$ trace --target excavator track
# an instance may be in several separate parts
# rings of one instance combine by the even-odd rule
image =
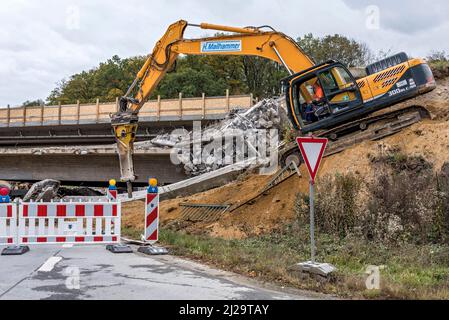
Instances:
[[[330,142],[327,150],[325,156],[326,157],[339,153],[353,146],[361,143],[365,141],[376,141],[395,134],[410,126],[423,120],[431,118],[430,113],[424,107],[418,106],[412,106],[406,108],[374,116],[363,118],[317,134],[314,136],[328,138]],[[302,161],[301,156],[295,142],[287,145],[281,153],[281,164],[286,165],[292,161],[299,165]]]

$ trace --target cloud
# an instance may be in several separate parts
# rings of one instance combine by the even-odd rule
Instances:
[[[414,0],[404,1],[324,0],[320,1],[300,0],[224,0],[220,1],[192,0],[153,1],[133,0],[73,0],[69,1],[47,0],[2,0],[0,15],[2,26],[0,30],[0,106],[20,104],[26,100],[47,97],[58,81],[80,71],[92,68],[116,54],[122,57],[148,54],[170,24],[180,19],[185,19],[193,23],[208,22],[233,26],[262,25],[271,25],[295,38],[309,32],[319,35],[339,33],[366,43],[375,50],[407,51],[413,55],[424,55],[433,50],[449,50],[449,44],[442,41],[449,32],[449,25],[446,21],[444,14],[449,11],[449,4],[444,1],[434,1],[424,7],[422,3]],[[379,5],[381,22],[379,31],[366,29],[366,5]],[[214,32],[189,28],[186,37],[200,37]]]
[[[447,13],[449,10],[449,3],[444,0],[434,0],[430,2],[426,2],[421,0],[393,1],[389,0],[343,0],[351,8],[364,12],[368,6],[378,6],[379,8],[381,27],[390,30],[406,34],[425,33],[444,26],[447,22]]]

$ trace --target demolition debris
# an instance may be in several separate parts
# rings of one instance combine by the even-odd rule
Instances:
[[[278,101],[274,99],[265,99],[246,111],[238,110],[230,113],[226,119],[201,131],[201,125],[196,125],[191,133],[185,130],[176,130],[171,134],[160,135],[151,141],[152,145],[168,148],[172,148],[177,159],[184,167],[185,172],[191,176],[196,176],[222,168],[231,164],[238,163],[250,158],[255,158],[254,167],[266,163],[270,155],[270,151],[278,148],[278,134],[281,123],[281,115],[282,109]],[[272,141],[276,141],[274,146]]]

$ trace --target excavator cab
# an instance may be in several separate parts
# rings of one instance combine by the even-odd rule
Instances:
[[[346,67],[341,63],[333,61],[329,61],[325,63],[291,76],[283,81],[284,88],[290,108],[289,112],[298,128],[304,133],[312,132],[318,130],[327,128],[335,124],[341,116],[358,108],[363,107],[363,99],[355,79]]]

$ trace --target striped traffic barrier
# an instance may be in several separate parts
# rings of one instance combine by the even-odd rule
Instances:
[[[150,179],[149,184],[147,191],[145,211],[146,212],[145,219],[145,232],[144,237],[146,242],[153,244],[159,240],[159,192],[156,179]]]
[[[132,252],[132,248],[120,244],[121,236],[121,203],[117,199],[117,190],[115,180],[111,180],[109,184],[107,201],[103,200],[96,202],[49,202],[11,203],[8,195],[2,187],[0,191],[0,245],[4,243],[10,245],[2,251],[2,255],[18,255],[29,251],[28,244],[38,245],[49,244],[108,244],[107,249],[115,253],[125,253]]]
[[[120,203],[107,202],[87,203],[80,202],[78,203],[56,202],[47,203],[41,202],[33,202],[19,204],[19,216],[18,239],[19,244],[54,244],[63,243],[74,244],[81,243],[85,244],[116,243],[120,243],[121,225],[121,207]]]
[[[139,252],[150,255],[163,255],[168,253],[167,249],[161,247],[157,247],[153,246],[159,239],[159,195],[158,184],[157,180],[153,178],[149,180],[149,187],[147,188],[147,192],[145,210],[145,231],[142,237],[144,241],[144,245],[138,249]]]

